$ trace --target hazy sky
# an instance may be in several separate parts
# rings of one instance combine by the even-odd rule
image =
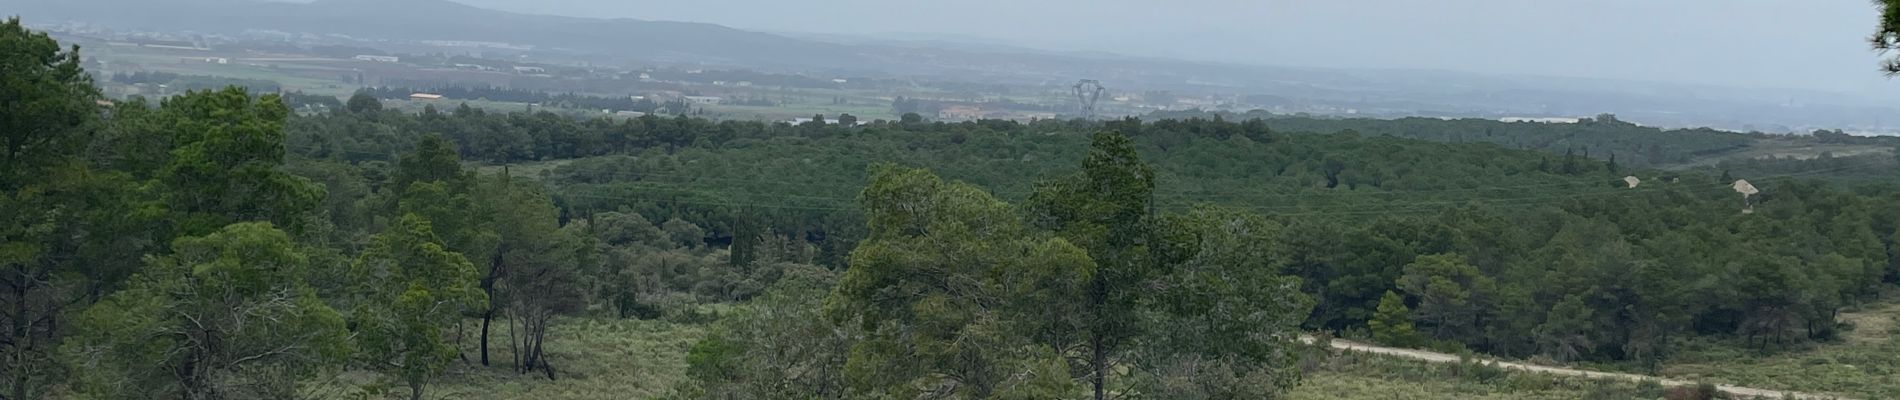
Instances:
[[[1877,14],[1869,0],[1052,0],[455,0],[478,6],[531,13],[707,22],[754,30],[899,36],[930,35],[977,38],[1035,48],[1098,51],[1199,60],[1299,66],[1412,68],[1723,84],[1732,86],[1801,88],[1859,92],[1900,90],[1900,81],[1889,81],[1876,72],[1878,58],[1865,44]]]

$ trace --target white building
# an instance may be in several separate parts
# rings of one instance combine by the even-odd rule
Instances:
[[[352,59],[363,61],[378,62],[395,63],[400,62],[400,57],[392,56],[362,55],[357,55]]]
[[[474,64],[458,63],[453,65],[459,69],[481,71],[497,71],[496,68],[484,65]]]
[[[689,101],[697,104],[708,105],[718,104],[723,100],[721,97],[711,96],[683,96]]]
[[[1569,124],[1574,124],[1580,122],[1579,118],[1543,117],[1507,117],[1498,119],[1500,122],[1511,123],[1525,122],[1536,123]]]

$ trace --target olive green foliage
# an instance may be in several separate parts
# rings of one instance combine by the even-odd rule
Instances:
[[[786,270],[783,277],[762,295],[716,323],[707,338],[695,344],[688,354],[688,374],[695,379],[704,398],[737,399],[844,399],[846,394],[843,372],[848,349],[862,335],[853,324],[835,325],[821,314],[826,295],[835,284],[836,278],[831,272],[812,266],[797,266]]]
[[[364,364],[399,381],[410,389],[411,399],[420,399],[426,386],[441,374],[457,354],[442,332],[459,321],[459,316],[466,310],[479,310],[487,306],[487,296],[477,288],[478,272],[462,255],[446,250],[425,219],[410,213],[373,239],[352,267],[352,275],[359,290],[351,317]]]
[[[0,152],[0,189],[17,190],[25,180],[61,163],[62,158],[84,149],[86,136],[77,130],[97,119],[98,107],[93,102],[100,97],[89,75],[85,73],[77,47],[62,51],[58,43],[43,33],[27,31],[17,17],[7,19],[0,27],[0,71],[5,71],[5,76],[0,78],[0,103],[6,104],[7,112],[0,114],[0,139],[5,147]]]
[[[677,218],[672,218],[659,226],[666,234],[669,239],[677,246],[690,249],[702,245],[705,236],[705,232],[701,228],[690,222]]]
[[[1374,340],[1380,343],[1399,347],[1415,346],[1421,343],[1421,339],[1416,332],[1411,318],[1411,311],[1404,303],[1403,299],[1395,293],[1388,291],[1381,299],[1373,318],[1368,322],[1370,331]]]
[[[1292,342],[1296,327],[1312,307],[1298,280],[1278,275],[1279,255],[1270,249],[1280,234],[1278,225],[1256,214],[1208,208],[1162,218],[1152,217],[1153,173],[1123,135],[1100,134],[1078,175],[1049,183],[1029,200],[1032,207],[1019,212],[962,183],[947,184],[925,171],[882,166],[861,196],[872,235],[852,253],[852,262],[830,303],[833,319],[856,322],[866,331],[846,365],[846,378],[860,394],[910,396],[907,391],[938,390],[958,396],[993,396],[999,385],[1021,384],[982,376],[993,371],[1026,371],[1054,386],[1029,387],[1018,395],[1060,393],[1085,387],[1097,396],[1230,399],[1274,397],[1297,382]],[[941,347],[960,352],[965,343],[984,344],[992,348],[1024,348],[1027,354],[1013,360],[960,353],[928,353]],[[1053,239],[1038,239],[1037,229],[1021,225],[1019,214],[1053,231]],[[1074,267],[1043,258],[1066,252],[1093,252],[1072,255]],[[1019,249],[1050,247],[1023,255]]]
[[[441,136],[432,135],[421,138],[413,151],[402,156],[396,163],[397,173],[392,179],[393,187],[406,188],[415,183],[444,182],[450,187],[465,188],[472,185],[473,174],[463,169],[456,149]]]
[[[1107,396],[1106,380],[1117,367],[1114,361],[1122,346],[1143,334],[1137,316],[1145,289],[1140,285],[1158,276],[1163,262],[1154,253],[1159,244],[1151,214],[1156,177],[1153,169],[1141,160],[1129,137],[1116,133],[1102,133],[1095,136],[1080,173],[1043,184],[1029,199],[1029,213],[1037,224],[1087,249],[1097,265],[1083,302],[1087,315],[1088,376],[1097,400]]]
[[[1551,309],[1543,324],[1534,331],[1535,336],[1539,339],[1542,353],[1562,362],[1575,360],[1593,345],[1590,341],[1593,336],[1591,322],[1594,318],[1594,311],[1586,306],[1580,298],[1572,296],[1564,300]]]
[[[503,273],[496,292],[505,299],[508,314],[521,329],[521,334],[512,345],[521,349],[515,363],[523,373],[538,368],[548,375],[553,375],[553,368],[545,357],[545,341],[550,323],[555,316],[575,314],[585,309],[589,303],[587,277],[595,276],[599,261],[596,244],[583,226],[558,227],[558,211],[547,197],[531,187],[522,187],[504,175],[489,184],[516,186],[501,193],[488,192],[483,198],[503,202],[492,207],[502,244],[493,260],[500,260],[506,266],[490,269]]]
[[[383,110],[383,106],[380,101],[371,93],[367,91],[358,91],[347,101],[344,111],[359,114],[363,114],[379,112]]]
[[[157,121],[173,143],[170,159],[161,169],[158,180],[168,187],[165,203],[172,213],[178,233],[189,235],[207,232],[235,221],[269,220],[294,230],[301,228],[306,214],[317,206],[323,196],[322,188],[311,184],[304,178],[288,174],[278,169],[284,159],[283,124],[290,112],[274,94],[255,99],[243,89],[230,88],[224,90],[170,98],[162,102]]]
[[[1130,353],[1135,368],[1143,372],[1134,376],[1133,392],[1144,398],[1187,399],[1273,399],[1299,381],[1297,343],[1298,327],[1312,308],[1312,299],[1300,291],[1299,280],[1278,274],[1277,264],[1283,262],[1273,243],[1284,232],[1282,227],[1255,213],[1206,208],[1168,217],[1163,222],[1167,230],[1186,239],[1175,245],[1187,255],[1166,274],[1146,285],[1150,291],[1145,302],[1155,306],[1141,315],[1142,332],[1147,333]]]
[[[308,264],[285,233],[266,223],[239,223],[203,237],[180,238],[173,246],[175,254],[157,258],[123,289],[90,308],[74,322],[76,335],[67,339],[64,349],[73,365],[75,390],[102,398],[173,398],[200,399],[297,397],[303,379],[340,370],[351,348],[343,316],[325,304],[305,282]]]
[[[1492,317],[1493,310],[1484,309],[1483,305],[1496,303],[1490,298],[1495,297],[1496,285],[1493,279],[1484,275],[1474,267],[1466,264],[1462,256],[1446,254],[1418,257],[1413,263],[1406,265],[1398,283],[1400,289],[1418,300],[1418,306],[1413,312],[1412,317],[1430,325],[1434,339],[1466,337],[1475,333],[1481,320]]]
[[[105,211],[95,206],[123,198],[114,177],[94,173],[81,156],[88,145],[100,113],[98,91],[84,70],[77,47],[65,51],[47,35],[27,30],[16,17],[0,23],[0,147],[0,209],[0,247],[0,295],[0,325],[8,328],[0,338],[0,397],[17,398],[37,397],[62,379],[60,364],[52,354],[60,335],[56,324],[74,301],[85,297],[90,288],[115,284],[135,267],[137,253],[122,253],[101,248],[109,239],[85,239],[75,233],[90,229],[116,235],[119,230],[104,230],[115,220],[94,218],[117,213],[117,221],[135,221],[140,215],[125,209]],[[98,250],[98,254],[79,259],[69,249]],[[91,263],[96,255],[105,260],[121,257],[118,263]]]
[[[1702,157],[1719,156],[1743,151],[1762,141],[1782,139],[1773,135],[1729,133],[1707,128],[1671,129],[1648,127],[1617,119],[1614,114],[1604,114],[1567,124],[1524,122],[1503,122],[1490,119],[1468,118],[1451,120],[1421,117],[1390,119],[1310,117],[1271,114],[1259,111],[1236,115],[1222,112],[1157,112],[1150,118],[1180,120],[1192,118],[1208,119],[1226,117],[1236,121],[1258,119],[1277,130],[1293,132],[1337,133],[1372,137],[1385,136],[1439,142],[1493,144],[1503,148],[1539,151],[1555,155],[1545,170],[1574,175],[1592,173],[1627,173],[1627,167],[1661,167],[1691,162]],[[1615,158],[1615,165],[1582,163],[1585,158],[1608,160]],[[1848,141],[1867,143],[1882,143],[1885,139],[1855,138]]]
[[[945,182],[926,171],[881,165],[861,196],[871,234],[852,254],[852,261],[826,306],[826,313],[836,322],[858,324],[866,336],[853,345],[843,371],[852,397],[912,398],[928,392],[958,398],[1046,398],[1076,391],[1060,352],[1084,325],[1080,300],[1095,267],[1083,250],[1060,238],[1039,238],[1026,228],[1013,208],[969,184]]]

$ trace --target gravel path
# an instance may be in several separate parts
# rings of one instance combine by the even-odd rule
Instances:
[[[1512,362],[1492,360],[1483,361],[1502,368],[1531,372],[1602,379],[1616,379],[1632,381],[1655,381],[1666,386],[1693,386],[1698,383],[1644,375],[1613,373],[1534,365]],[[1386,347],[1336,339],[1330,344],[1334,349],[1407,358],[1437,363],[1455,363],[1461,361],[1457,355],[1420,350]],[[1776,399],[1786,398],[1820,400],[1848,400],[1842,397],[1807,393],[1750,388],[1730,385],[1717,385],[1718,390],[1732,395]],[[1302,340],[1311,344],[1314,338],[1303,335]]]

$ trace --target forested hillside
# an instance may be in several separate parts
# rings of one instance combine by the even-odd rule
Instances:
[[[362,94],[327,112],[296,115],[280,96],[233,88],[159,99],[102,99],[74,53],[12,21],[0,26],[5,100],[23,106],[1,109],[0,208],[0,306],[3,398],[432,398],[473,371],[505,370],[513,380],[585,378],[551,355],[580,353],[549,333],[641,319],[703,326],[705,337],[678,353],[627,355],[684,361],[689,379],[664,394],[684,398],[1271,398],[1300,383],[1303,331],[1361,337],[1392,345],[1464,349],[1504,356],[1650,365],[1667,360],[1685,338],[1726,338],[1755,349],[1829,340],[1840,333],[1839,311],[1870,300],[1900,279],[1900,188],[1870,172],[1853,184],[1811,178],[1889,163],[1869,156],[1811,168],[1763,163],[1743,176],[1650,170],[1623,161],[1521,149],[1510,140],[1418,140],[1387,132],[1219,119],[938,123],[913,117],[867,124],[776,124],[651,116],[621,121],[469,109],[403,114]],[[1738,139],[1723,133],[1655,131],[1636,144],[1687,157]],[[1546,126],[1512,124],[1470,136],[1544,141]],[[1758,190],[1744,196],[1736,177]]]
[[[1837,131],[1819,131],[1801,135],[1728,132],[1705,128],[1693,129],[1661,129],[1621,120],[1611,113],[1582,119],[1574,123],[1514,122],[1472,118],[1456,119],[1426,118],[1374,119],[1278,115],[1257,111],[1245,113],[1174,111],[1153,113],[1153,118],[1174,119],[1202,118],[1261,119],[1278,130],[1322,133],[1355,132],[1365,135],[1382,135],[1442,142],[1470,142],[1493,143],[1513,149],[1537,150],[1552,153],[1574,153],[1605,160],[1614,157],[1624,165],[1661,168],[1674,168],[1711,165],[1713,161],[1745,162],[1757,158],[1817,157],[1828,149],[1888,152],[1900,143],[1898,138],[1853,136]]]

